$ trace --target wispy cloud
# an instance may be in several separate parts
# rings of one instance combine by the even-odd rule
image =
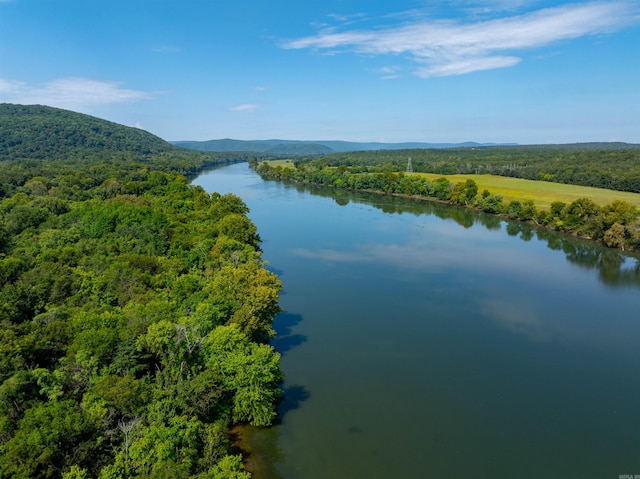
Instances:
[[[255,111],[258,107],[258,104],[248,103],[247,104],[243,104],[237,105],[231,108],[232,111],[247,112],[251,112]]]
[[[611,33],[640,21],[640,9],[636,3],[627,0],[619,1],[600,1],[570,4],[562,6],[542,9],[523,14],[478,21],[433,20],[422,17],[413,22],[405,22],[399,25],[368,29],[339,31],[335,28],[325,28],[317,35],[291,40],[283,43],[282,47],[288,49],[311,49],[332,53],[348,51],[371,55],[409,55],[418,65],[414,73],[422,78],[466,74],[478,71],[512,66],[522,61],[517,52],[529,49],[541,48],[557,42],[575,39],[586,36]],[[501,2],[492,2],[494,9]]]
[[[179,47],[168,45],[163,45],[153,48],[153,51],[157,53],[163,53],[167,54],[174,53],[178,53],[182,51],[183,50]]]
[[[0,79],[0,97],[3,101],[27,104],[40,104],[82,111],[86,111],[95,106],[117,103],[130,103],[153,98],[159,95],[159,92],[148,92],[123,88],[120,82],[99,81],[83,78],[70,77],[55,80],[38,87],[14,80]]]
[[[399,73],[401,69],[397,66],[386,66],[379,69],[378,72],[382,74],[384,76],[380,77],[384,80],[386,80],[395,79],[400,77]]]
[[[366,14],[362,13],[357,13],[349,15],[341,14],[329,14],[328,17],[340,23],[344,24],[348,24],[357,22],[362,20],[366,18]]]
[[[453,2],[449,1],[447,3],[464,9],[470,13],[476,15],[489,14],[503,12],[515,12],[524,8],[532,7],[537,3],[541,3],[542,0],[454,0]]]

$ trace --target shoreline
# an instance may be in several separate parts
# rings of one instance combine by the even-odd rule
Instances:
[[[455,203],[449,200],[444,200],[434,197],[401,193],[388,192],[379,190],[351,188],[342,187],[330,184],[316,183],[294,178],[265,178],[254,168],[253,168],[263,180],[297,183],[317,187],[346,191],[366,193],[410,199],[417,201],[424,201],[437,203],[450,206],[455,206],[507,220],[529,225],[556,233],[565,234],[569,236],[594,243],[608,249],[620,252],[640,260],[640,250],[631,248],[617,247],[607,245],[603,240],[595,239],[591,235],[581,234],[575,231],[567,230],[539,223],[535,218],[528,220],[517,218],[513,218],[504,213],[496,213],[484,211],[483,209],[472,205]]]

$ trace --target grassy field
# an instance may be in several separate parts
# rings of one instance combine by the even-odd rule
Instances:
[[[448,175],[424,173],[412,173],[413,175],[420,176],[433,180],[438,178],[445,177],[453,184],[470,179],[474,180],[478,185],[480,194],[485,189],[494,194],[499,194],[503,196],[505,204],[513,200],[533,200],[537,208],[548,209],[552,201],[561,201],[568,204],[577,199],[587,197],[602,206],[616,200],[623,200],[640,208],[640,194],[597,188],[522,179],[492,175]],[[279,166],[283,168],[295,168],[293,161],[289,160],[272,160],[268,162],[273,166]]]
[[[283,168],[295,168],[295,166],[292,160],[269,160],[268,163],[273,167],[279,166]]]
[[[433,180],[444,176],[453,184],[472,178],[478,185],[480,194],[485,188],[494,194],[502,194],[505,203],[514,200],[533,200],[537,208],[547,209],[553,201],[561,201],[568,204],[577,199],[586,197],[601,205],[608,204],[615,200],[623,200],[640,208],[640,193],[630,193],[604,189],[514,178],[490,175],[443,175],[423,173],[412,173]]]

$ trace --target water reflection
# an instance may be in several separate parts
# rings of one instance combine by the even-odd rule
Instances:
[[[605,477],[613,471],[637,469],[640,338],[637,259],[590,243],[474,211],[380,195],[261,182],[245,168],[233,167],[219,177],[216,186],[237,183],[237,194],[254,200],[247,202],[265,241],[265,257],[282,269],[288,294],[281,299],[286,312],[276,320],[286,377],[278,424],[273,428],[253,429],[247,439],[255,478],[461,477],[524,478],[555,477]]]
[[[624,255],[615,250],[606,248],[596,244],[562,235],[546,230],[540,229],[536,231],[538,238],[546,241],[550,249],[563,251],[568,262],[586,269],[597,269],[598,277],[603,284],[610,286],[629,286],[640,287],[640,261],[635,257]]]
[[[301,192],[305,191],[318,196],[333,198],[337,204],[344,206],[351,203],[370,205],[386,213],[393,214],[433,215],[441,219],[450,220],[467,229],[479,224],[490,231],[500,230],[504,222],[506,232],[509,236],[518,237],[527,243],[534,238],[545,242],[550,249],[564,252],[568,262],[586,269],[597,270],[599,280],[604,284],[617,287],[622,286],[640,287],[640,262],[637,257],[619,252],[588,241],[584,241],[570,236],[542,228],[537,228],[530,224],[512,221],[466,208],[448,205],[430,201],[425,201],[364,192],[360,192],[293,183],[289,185]],[[328,260],[359,262],[364,260],[362,256],[341,253],[337,251],[309,251],[299,250],[294,253],[303,256],[321,257]]]

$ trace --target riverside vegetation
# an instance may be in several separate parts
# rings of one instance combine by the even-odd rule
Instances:
[[[400,172],[396,163],[380,163],[374,159],[367,165],[364,152],[352,156],[347,154],[340,156],[334,155],[311,160],[296,161],[293,167],[279,163],[261,162],[255,159],[250,160],[250,164],[264,179],[297,181],[321,185],[430,199],[475,208],[491,214],[503,215],[511,219],[527,222],[598,241],[610,247],[631,251],[640,251],[640,212],[636,206],[624,200],[614,200],[602,206],[588,197],[579,198],[569,203],[561,201],[551,201],[548,209],[538,208],[533,199],[513,200],[505,204],[503,195],[484,189],[481,193],[476,181],[472,177],[454,184],[445,176],[430,180],[426,175]],[[383,158],[403,153],[384,152]],[[353,166],[345,164],[349,158],[357,160]],[[339,162],[338,166],[329,165]]]
[[[187,178],[208,166],[245,158],[226,153],[224,157],[179,149],[148,133],[74,113],[41,106],[0,105],[0,424],[0,478],[248,478],[241,456],[233,449],[228,429],[238,421],[260,426],[269,425],[275,416],[282,378],[278,355],[269,344],[281,286],[277,276],[265,269],[259,246],[260,239],[243,200],[234,195],[207,194],[202,188],[189,185]]]
[[[270,345],[273,318],[278,312],[279,279],[264,268],[256,228],[247,216],[248,208],[238,196],[210,194],[187,181],[207,167],[249,159],[256,168],[261,157],[247,153],[203,153],[177,148],[148,133],[76,113],[45,107],[0,104],[0,419],[0,478],[247,478],[241,455],[233,448],[228,429],[238,421],[264,427],[274,421],[282,377],[278,355]],[[622,202],[601,207],[584,200],[541,211],[529,202],[504,204],[498,194],[480,193],[473,179],[454,185],[445,178],[432,181],[396,172],[401,166],[328,166],[318,162],[302,162],[297,170],[258,166],[264,176],[414,196],[428,196],[558,228],[569,228],[623,249],[638,249],[638,210]]]

